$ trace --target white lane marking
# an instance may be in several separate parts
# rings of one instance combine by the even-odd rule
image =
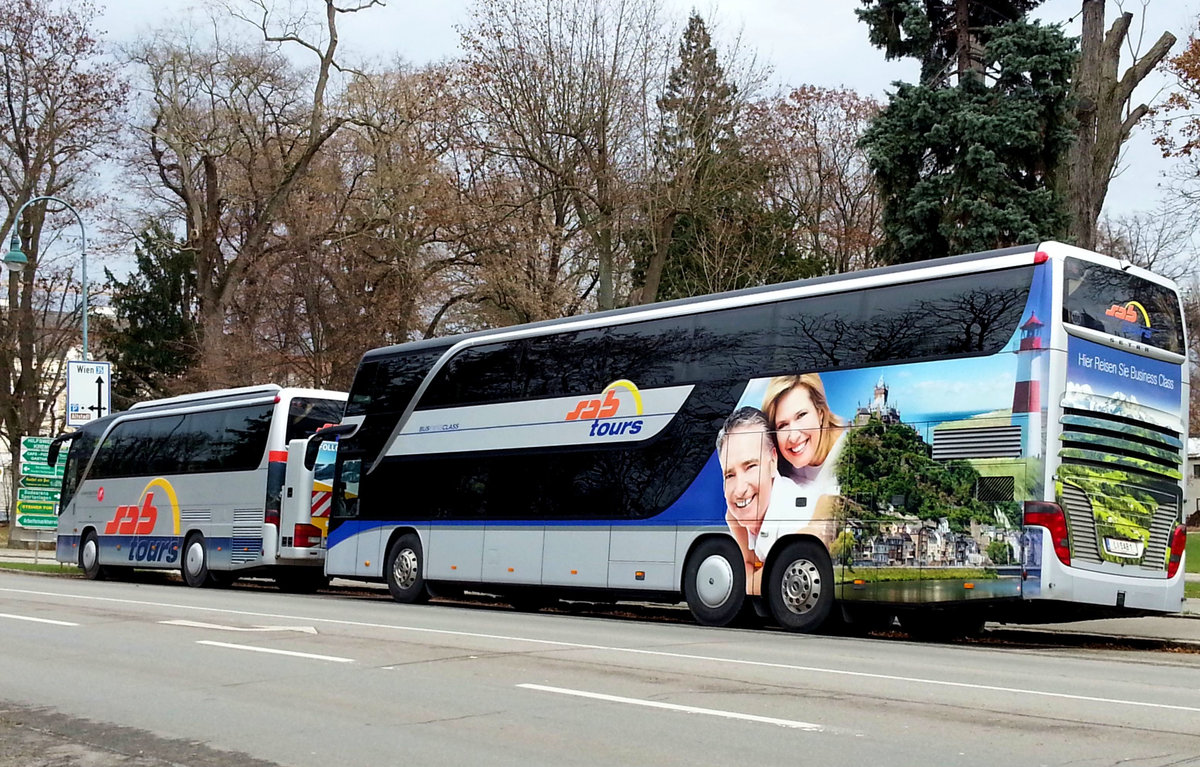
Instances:
[[[0,613],[0,618],[4,618],[55,625],[71,627],[76,627],[81,624],[76,623],[56,620],[16,615],[12,614]]]
[[[204,640],[197,640],[198,644],[223,648],[244,650],[263,653],[281,655],[343,663],[353,663],[355,659],[277,649]]]
[[[739,713],[727,711],[610,695],[585,691],[531,684],[518,684],[517,687],[527,689],[619,703],[697,714],[776,725],[783,727],[819,732],[825,728],[819,724]]]
[[[363,628],[382,629],[467,638],[500,640],[556,647],[689,660],[859,678],[943,687],[1038,696],[1050,698],[1196,713],[1200,713],[1200,707],[1079,695],[1032,689],[1007,687],[837,669],[651,650],[647,650],[450,630],[270,613],[106,597],[20,589],[0,588],[0,593],[10,593],[197,611]]]
[[[217,630],[241,632],[258,632],[289,631],[307,633],[315,635],[318,633],[315,627],[309,626],[255,626],[251,627],[233,626],[184,620],[158,621],[161,624]]]

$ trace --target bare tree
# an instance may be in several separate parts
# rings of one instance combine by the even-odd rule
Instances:
[[[1112,218],[1104,218],[1099,222],[1095,250],[1148,269],[1182,283],[1197,275],[1196,253],[1191,237],[1195,227],[1191,212],[1169,203],[1151,212],[1140,212]]]
[[[2,70],[3,126],[0,130],[0,194],[7,206],[0,233],[11,232],[18,209],[36,196],[49,195],[66,197],[83,209],[94,199],[87,182],[91,168],[107,151],[117,132],[116,116],[126,90],[116,69],[104,59],[100,43],[90,32],[97,13],[89,3],[74,3],[61,10],[50,0],[0,0],[0,66]],[[14,451],[22,435],[40,434],[47,424],[54,429],[53,408],[62,387],[62,358],[74,344],[79,321],[78,292],[70,271],[55,268],[46,255],[50,250],[42,235],[54,233],[59,223],[42,203],[25,208],[19,233],[29,262],[24,272],[8,274],[7,299],[0,309],[0,438]]]
[[[1132,65],[1118,77],[1122,48],[1126,45],[1133,16],[1131,12],[1122,12],[1104,33],[1105,0],[1082,0],[1082,20],[1081,55],[1073,81],[1072,91],[1076,102],[1076,139],[1070,150],[1062,176],[1063,187],[1069,207],[1071,237],[1078,246],[1091,249],[1096,241],[1096,227],[1110,183],[1116,171],[1122,147],[1136,126],[1150,109],[1146,104],[1133,105],[1133,91],[1166,56],[1177,38],[1167,31],[1141,56],[1134,53]]]
[[[796,249],[802,257],[818,261],[822,270],[835,273],[871,267],[870,256],[881,239],[881,205],[865,153],[857,143],[880,108],[880,103],[849,90],[803,86],[792,91],[786,98],[759,102],[750,112],[749,140],[752,151],[769,170],[766,192],[771,207],[784,213],[794,228],[788,234],[789,247]]]
[[[142,133],[150,162],[141,169],[164,190],[185,224],[188,241],[197,254],[200,323],[202,331],[201,369],[206,387],[240,380],[239,361],[228,355],[223,344],[231,326],[231,311],[241,283],[279,243],[281,216],[296,187],[305,178],[323,146],[349,121],[346,113],[339,109],[332,90],[344,72],[337,60],[338,17],[382,4],[374,0],[339,6],[332,0],[325,0],[323,20],[316,23],[304,17],[275,17],[265,0],[248,0],[231,8],[234,15],[256,26],[263,40],[254,46],[225,38],[216,27],[211,45],[164,37],[139,47],[130,57],[145,73],[148,94]],[[298,70],[283,53],[284,46],[296,47],[316,60],[312,70]]]
[[[457,213],[454,184],[442,158],[447,151],[446,124],[453,122],[453,99],[445,96],[446,73],[440,66],[414,72],[398,66],[352,84],[345,96],[349,124],[326,144],[279,218],[286,237],[248,272],[235,298],[234,311],[241,332],[231,334],[231,342],[259,353],[251,355],[262,379],[307,381],[327,386],[348,387],[357,359],[369,348],[412,340],[424,334],[425,317],[444,300],[433,278],[452,261],[442,241],[452,236]]]
[[[644,113],[653,104],[649,85],[661,67],[659,9],[655,0],[477,0],[470,25],[462,32],[469,81],[474,85],[471,98],[478,110],[477,137],[494,155],[514,161],[525,182],[519,186],[533,197],[514,201],[518,204],[540,204],[548,196],[563,196],[572,222],[562,221],[558,233],[576,228],[586,239],[586,254],[595,261],[597,307],[603,309],[615,306],[619,283],[630,262],[623,231],[636,206],[637,169],[645,167]]]

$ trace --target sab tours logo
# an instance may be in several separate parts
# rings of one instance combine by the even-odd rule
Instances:
[[[624,435],[637,435],[643,428],[643,406],[641,394],[637,386],[630,381],[622,379],[611,383],[601,391],[599,398],[579,400],[571,411],[566,414],[564,421],[593,421],[588,437],[614,437]],[[622,399],[616,392],[623,389],[632,404],[632,413],[627,412],[631,409],[626,405],[624,418],[617,420],[622,407]]]
[[[1137,333],[1144,340],[1150,339],[1151,325],[1148,313],[1142,304],[1136,301],[1131,301],[1122,305],[1114,304],[1104,313],[1108,316],[1122,321],[1126,328]]]
[[[114,516],[105,524],[104,535],[134,536],[129,545],[129,561],[174,563],[179,555],[177,542],[180,530],[180,511],[175,490],[166,479],[159,477],[150,481],[143,490],[137,503],[117,507]],[[160,510],[155,504],[156,490],[160,490],[160,504],[163,497],[170,506],[173,525],[170,535],[154,536]],[[98,493],[98,500],[103,499],[103,487]]]

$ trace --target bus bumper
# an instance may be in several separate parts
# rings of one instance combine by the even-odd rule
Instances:
[[[1027,529],[1026,573],[1022,593],[1026,600],[1050,600],[1112,608],[1170,613],[1180,612],[1183,606],[1185,573],[1182,564],[1172,579],[1165,578],[1165,572],[1157,576],[1151,572],[1139,573],[1140,567],[1130,566],[1119,573],[1104,572],[1077,566],[1068,566],[1059,561],[1055,554],[1049,530],[1039,527],[1031,527]],[[1040,541],[1036,539],[1037,531],[1041,533]]]

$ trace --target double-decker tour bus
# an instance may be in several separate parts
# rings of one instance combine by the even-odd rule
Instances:
[[[433,592],[482,591],[527,604],[559,598],[685,601],[701,624],[728,625],[751,606],[792,631],[815,631],[831,614],[848,620],[898,617],[912,631],[982,625],[983,619],[1027,622],[1179,611],[1183,593],[1182,472],[1187,411],[1186,341],[1177,289],[1170,281],[1122,261],[1052,242],[379,348],[361,358],[339,434],[326,570],[330,576],[386,581],[395,600],[414,603]]]
[[[60,562],[77,563],[88,579],[101,578],[119,568],[178,569],[189,586],[224,585],[243,575],[269,575],[284,589],[311,590],[323,585],[324,535],[329,493],[314,492],[313,472],[304,468],[304,446],[314,431],[342,420],[346,393],[267,385],[214,391],[143,402],[62,435],[52,443],[50,460],[53,464],[63,443],[69,444],[60,500],[56,556]]]

